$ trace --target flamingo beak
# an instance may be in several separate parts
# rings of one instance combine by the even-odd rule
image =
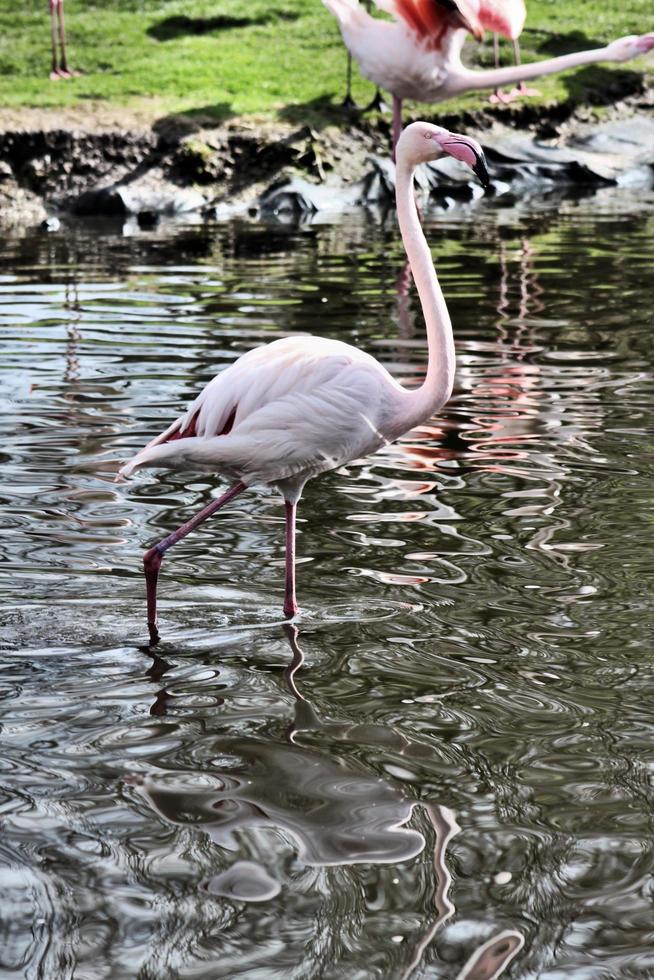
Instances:
[[[472,169],[482,185],[486,190],[490,185],[490,179],[485,156],[482,151],[481,153],[475,151],[475,155],[476,159]]]
[[[481,147],[476,141],[468,137],[457,134],[448,133],[445,137],[439,140],[442,150],[468,166],[476,175],[485,189],[491,184],[485,156]]]

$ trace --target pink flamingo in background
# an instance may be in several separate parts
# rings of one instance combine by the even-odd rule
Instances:
[[[340,341],[305,335],[284,338],[248,352],[215,377],[203,390],[186,412],[120,469],[117,480],[142,467],[205,469],[233,480],[231,488],[144,554],[149,632],[156,640],[156,593],[158,574],[165,551],[253,483],[274,484],[285,498],[286,556],[284,614],[290,618],[298,613],[295,590],[295,509],[306,482],[312,477],[374,451],[430,417],[450,398],[454,376],[455,358],[451,321],[420,223],[413,194],[413,174],[418,165],[447,154],[468,164],[484,184],[488,179],[483,151],[476,141],[421,121],[407,127],[397,145],[396,201],[399,226],[425,317],[428,345],[428,368],[424,383],[418,389],[406,390],[371,355]]]
[[[52,59],[52,65],[50,75],[50,79],[54,81],[62,79],[66,79],[77,76],[79,72],[73,71],[68,67],[66,49],[64,10],[64,0],[49,0],[49,6],[51,25]],[[60,58],[58,55],[57,46],[58,42],[60,47]]]
[[[393,16],[393,22],[370,16],[357,0],[322,0],[338,22],[345,45],[358,63],[362,75],[393,94],[393,147],[397,141],[402,127],[402,103],[405,98],[433,104],[472,90],[492,89],[579,66],[603,61],[622,62],[632,59],[654,48],[654,33],[620,38],[601,48],[583,51],[533,63],[489,70],[469,70],[461,62],[461,51],[467,32],[479,39],[483,36],[484,24],[491,25],[489,0],[376,0],[376,6]]]

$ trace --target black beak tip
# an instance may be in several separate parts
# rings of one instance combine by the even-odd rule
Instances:
[[[472,171],[475,173],[485,190],[490,186],[490,178],[485,159],[479,155]]]

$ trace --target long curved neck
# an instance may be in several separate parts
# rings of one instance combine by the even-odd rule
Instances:
[[[428,369],[424,383],[417,389],[406,392],[407,429],[426,420],[448,400],[452,391],[455,369],[455,353],[451,321],[445,300],[436,275],[430,251],[421,226],[415,201],[413,187],[413,168],[400,161],[396,174],[396,200],[398,220],[403,241],[420,300],[426,326],[428,345]]]

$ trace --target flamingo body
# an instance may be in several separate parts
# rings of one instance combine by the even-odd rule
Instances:
[[[371,16],[356,0],[322,0],[338,22],[345,45],[358,63],[362,75],[393,94],[397,98],[428,102],[435,102],[449,97],[448,82],[459,60],[460,51],[465,38],[465,30],[448,17],[434,14],[428,19],[421,8],[410,0],[378,0],[377,5],[395,18],[391,22]]]
[[[119,475],[127,476],[139,467],[193,468],[215,472],[245,485],[272,484],[291,491],[320,473],[378,449],[384,442],[397,437],[397,422],[407,393],[371,355],[343,342],[314,336],[302,335],[277,340],[249,351],[211,380],[183,415],[124,466]]]

